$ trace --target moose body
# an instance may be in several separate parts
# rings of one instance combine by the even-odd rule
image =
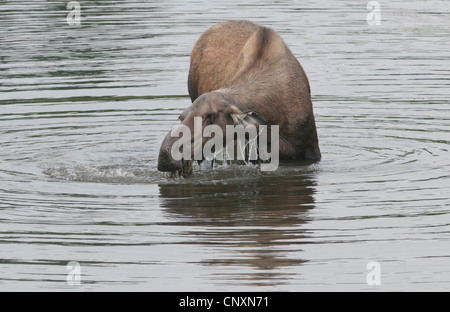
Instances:
[[[225,127],[245,120],[247,125],[279,125],[279,159],[304,159],[317,161],[321,159],[308,79],[301,65],[278,34],[271,29],[246,21],[230,21],[213,26],[202,35],[194,46],[191,56],[191,62],[188,80],[188,89],[193,104],[180,115],[181,123],[193,130],[195,117],[202,117],[204,127],[213,124],[217,125],[225,131]],[[170,132],[164,140],[161,146],[158,163],[158,170],[174,172],[183,170],[183,160],[175,161],[171,154],[172,145],[179,137],[172,137]],[[209,138],[203,138],[204,145]]]

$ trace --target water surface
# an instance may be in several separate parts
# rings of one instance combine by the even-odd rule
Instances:
[[[275,3],[203,1],[81,1],[81,26],[68,26],[66,1],[4,1],[0,7],[0,290],[60,290],[233,291],[450,290],[450,101],[450,10],[446,1],[390,1],[381,3],[381,26],[366,25],[367,3],[359,1],[279,1]],[[234,165],[198,171],[189,179],[172,179],[156,170],[157,155],[164,135],[177,123],[176,118],[190,103],[186,86],[190,51],[200,34],[215,23],[232,19],[249,19],[277,30],[303,65],[310,81],[323,161],[316,164],[283,163],[276,172],[260,172],[256,166]],[[366,284],[368,261],[378,261],[381,266],[381,287]],[[81,286],[67,285],[67,262],[78,261],[81,267]]]

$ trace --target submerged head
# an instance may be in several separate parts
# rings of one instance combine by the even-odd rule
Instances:
[[[220,132],[223,134],[223,140],[226,140],[226,125],[241,125],[245,126],[251,124],[257,125],[261,124],[261,120],[255,112],[236,106],[222,94],[217,92],[210,92],[202,95],[188,108],[180,115],[179,119],[181,123],[172,129],[166,136],[161,145],[158,162],[158,170],[165,172],[178,172],[186,175],[192,171],[192,160],[202,161],[205,157],[196,155],[196,151],[202,150],[204,146]],[[205,137],[205,130],[213,129],[217,130]],[[201,144],[201,148],[195,145]],[[195,135],[200,136],[195,139]],[[185,145],[180,145],[184,141]]]

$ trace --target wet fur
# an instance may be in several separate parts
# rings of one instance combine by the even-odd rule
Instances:
[[[194,104],[198,97],[212,91],[219,92],[227,98],[229,102],[242,108],[254,111],[265,119],[268,125],[280,125],[280,158],[295,158],[317,160],[321,158],[311,100],[309,82],[303,69],[291,51],[277,33],[271,29],[246,21],[231,21],[213,26],[202,35],[194,47],[191,56],[191,64],[188,81],[188,88],[191,99]]]
[[[280,141],[279,139],[280,159],[306,159],[317,161],[321,159],[311,99],[308,79],[300,64],[287,46],[277,33],[271,29],[246,21],[228,21],[214,26],[202,34],[192,50],[191,63],[188,80],[188,89],[193,104],[180,115],[181,122],[193,131],[194,117],[202,117],[204,127],[212,123],[219,125],[225,131],[226,124],[233,124],[234,114],[246,114],[252,118],[246,118],[256,124],[279,125]],[[182,162],[175,162],[170,155],[171,146],[179,138],[172,138],[169,133],[163,141],[158,162],[158,170],[163,171],[176,171],[183,167]]]

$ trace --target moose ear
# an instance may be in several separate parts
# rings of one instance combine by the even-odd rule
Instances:
[[[261,120],[258,115],[254,112],[250,110],[245,110],[234,105],[232,105],[232,113],[230,114],[233,121],[234,125],[241,125],[245,127],[251,124],[257,126],[260,124],[263,124]]]

